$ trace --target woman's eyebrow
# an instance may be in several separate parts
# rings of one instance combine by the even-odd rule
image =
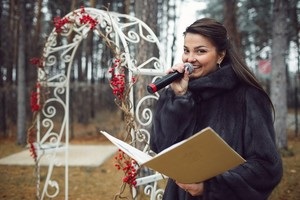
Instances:
[[[198,46],[197,45],[194,49],[196,50],[202,48],[208,48],[206,46],[202,45]]]
[[[194,49],[207,48],[207,47],[203,45],[200,45],[193,48]],[[184,45],[184,48],[190,49],[188,47]]]
[[[202,48],[207,46],[201,45],[195,47],[192,49],[197,49]],[[184,45],[185,46],[183,47],[188,49],[188,47]]]

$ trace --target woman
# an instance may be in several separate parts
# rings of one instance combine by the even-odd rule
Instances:
[[[188,137],[209,126],[215,130],[228,144],[244,158],[247,162],[237,167],[215,177],[200,183],[188,184],[179,183],[174,180],[169,179],[164,194],[164,200],[190,200],[194,199],[209,200],[266,200],[274,188],[279,182],[282,176],[282,166],[281,159],[276,147],[273,124],[273,105],[267,94],[249,69],[231,46],[227,36],[227,32],[224,26],[212,19],[205,18],[196,21],[184,31],[184,52],[182,56],[183,63],[174,66],[166,72],[171,73],[175,71],[184,72],[183,78],[175,81],[168,88],[161,92],[156,108],[158,112],[155,114],[153,132],[151,138],[151,148],[157,153],[170,146]],[[190,75],[184,67],[185,62],[192,63],[194,70]]]

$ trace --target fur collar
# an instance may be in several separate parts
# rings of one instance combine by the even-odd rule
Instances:
[[[205,100],[224,92],[231,90],[240,82],[237,76],[231,66],[232,65],[225,65],[220,69],[206,76],[198,78],[198,79],[191,80],[189,83],[189,89],[198,100]]]

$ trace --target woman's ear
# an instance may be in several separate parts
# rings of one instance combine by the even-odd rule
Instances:
[[[226,54],[226,50],[224,50],[220,52],[219,55],[218,63],[220,64],[223,60]]]

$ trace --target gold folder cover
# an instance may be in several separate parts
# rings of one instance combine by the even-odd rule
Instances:
[[[114,137],[105,132],[101,131],[101,133],[105,136],[125,153],[137,161],[140,165],[144,165],[181,183],[193,183],[202,182],[246,162],[243,158],[228,145],[211,127],[207,127],[189,138],[171,146],[153,157]]]

